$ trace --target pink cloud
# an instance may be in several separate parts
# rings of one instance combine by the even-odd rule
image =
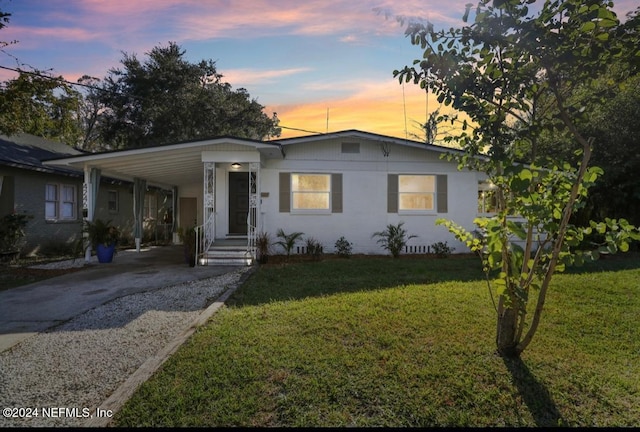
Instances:
[[[250,84],[262,84],[266,82],[270,82],[280,78],[302,73],[310,71],[310,68],[290,68],[292,69],[268,70],[246,69],[231,69],[223,71],[223,81],[228,82],[234,86],[242,86]]]

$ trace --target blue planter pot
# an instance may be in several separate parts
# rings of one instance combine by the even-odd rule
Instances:
[[[104,244],[98,244],[96,252],[98,259],[99,263],[111,263],[112,261],[115,250],[115,243],[112,244],[106,247]]]

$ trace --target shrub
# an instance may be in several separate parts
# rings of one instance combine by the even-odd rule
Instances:
[[[0,251],[5,252],[18,252],[24,245],[24,240],[26,236],[24,229],[32,216],[25,214],[11,213],[4,215],[0,221]]]
[[[432,252],[433,253],[439,258],[447,258],[455,249],[451,247],[448,246],[447,242],[437,242],[430,245],[430,248]]]
[[[402,227],[405,222],[399,222],[397,225],[389,224],[384,231],[377,232],[372,235],[372,237],[380,237],[377,242],[385,249],[389,251],[394,258],[398,258],[402,249],[405,248],[407,241],[418,236],[412,235],[408,235],[407,231]]]
[[[256,238],[256,242],[257,256],[258,262],[262,263],[262,264],[266,263],[271,252],[271,237],[269,233],[264,232],[260,232]]]
[[[336,242],[335,244],[336,254],[342,257],[349,258],[352,253],[352,243],[346,240],[345,236],[341,236]]]
[[[296,242],[305,234],[301,232],[294,232],[290,234],[286,234],[282,229],[278,229],[276,236],[282,240],[273,243],[281,246],[285,250],[286,254],[288,260]]]
[[[315,260],[319,260],[323,253],[323,245],[314,238],[311,237],[306,239],[306,251],[307,255],[311,256]]]

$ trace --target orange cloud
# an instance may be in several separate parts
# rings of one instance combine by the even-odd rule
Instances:
[[[343,98],[327,99],[303,105],[274,105],[266,107],[265,112],[277,112],[281,125],[285,127],[282,132],[282,138],[305,135],[309,132],[323,133],[351,129],[355,129],[402,138],[419,139],[412,135],[421,136],[422,132],[417,124],[426,122],[427,110],[426,93],[416,85],[408,84],[401,86],[396,79],[382,82],[350,83],[357,91]],[[433,95],[429,95],[428,112],[432,112],[438,108],[438,104]],[[440,112],[446,112],[447,108],[442,108]]]

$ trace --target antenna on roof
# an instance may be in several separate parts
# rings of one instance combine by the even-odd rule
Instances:
[[[328,133],[329,125],[329,108],[327,108],[326,119],[326,133]]]
[[[404,80],[402,80],[402,89],[403,101],[404,119],[405,139],[406,140],[408,140],[407,119],[406,103],[405,92],[405,87]]]

